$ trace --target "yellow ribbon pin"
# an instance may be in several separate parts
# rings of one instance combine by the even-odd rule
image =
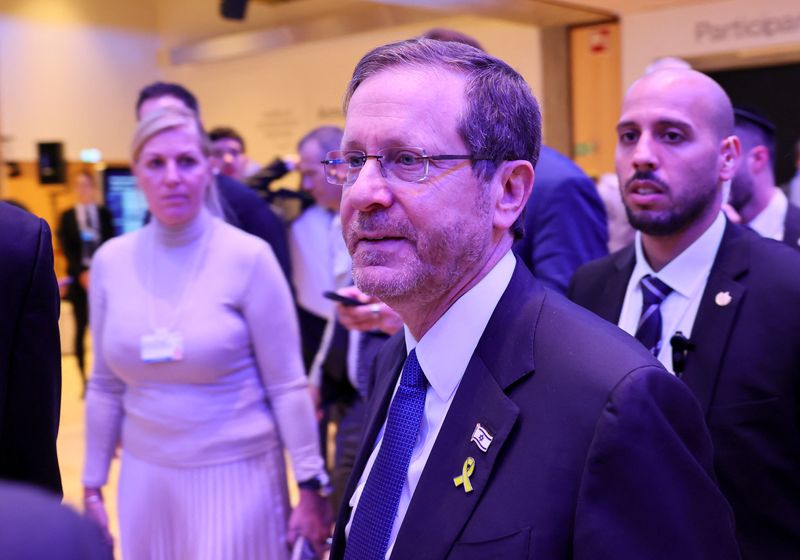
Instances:
[[[471,457],[468,457],[465,461],[462,467],[462,475],[454,478],[453,480],[456,487],[461,486],[463,483],[465,493],[472,492],[473,488],[470,482],[469,478],[473,473],[475,464],[475,460]]]

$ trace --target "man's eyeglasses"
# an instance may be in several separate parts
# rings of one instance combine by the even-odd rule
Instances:
[[[349,186],[355,182],[361,170],[369,159],[376,159],[383,177],[389,179],[393,178],[406,182],[421,182],[429,177],[429,161],[453,160],[488,161],[490,158],[477,158],[470,155],[427,155],[424,149],[415,147],[390,147],[377,150],[375,154],[367,154],[360,150],[333,151],[328,153],[323,161],[326,179],[330,183],[338,185]]]

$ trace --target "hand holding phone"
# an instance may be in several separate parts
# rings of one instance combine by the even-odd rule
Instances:
[[[340,303],[345,306],[352,307],[366,305],[367,303],[351,297],[344,296],[332,291],[323,291],[323,296],[329,299]]]

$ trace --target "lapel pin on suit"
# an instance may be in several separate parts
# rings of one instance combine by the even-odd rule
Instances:
[[[716,294],[715,298],[715,302],[718,306],[723,307],[727,306],[731,303],[732,299],[730,292],[726,291],[721,291]]]
[[[487,452],[490,445],[493,440],[493,437],[486,428],[479,423],[477,423],[470,440],[475,443],[480,450],[485,453]]]
[[[469,479],[474,471],[475,461],[473,457],[468,457],[465,461],[462,467],[462,474],[454,478],[453,481],[456,487],[463,486],[464,492],[469,493],[473,491],[472,485]]]

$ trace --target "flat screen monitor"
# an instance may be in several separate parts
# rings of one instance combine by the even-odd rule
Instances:
[[[103,172],[103,179],[105,203],[112,215],[115,234],[119,235],[137,230],[144,225],[147,212],[147,205],[143,193],[138,187],[135,178],[128,167],[108,167]]]

